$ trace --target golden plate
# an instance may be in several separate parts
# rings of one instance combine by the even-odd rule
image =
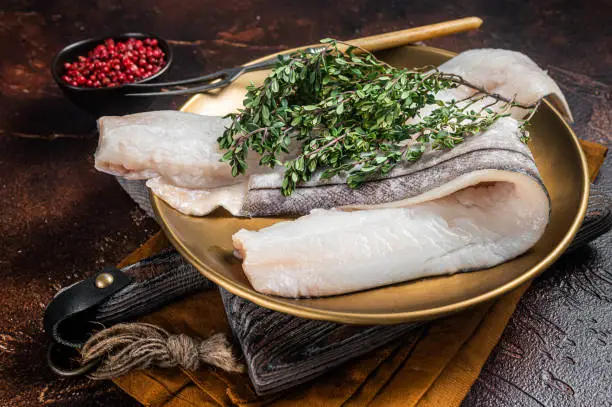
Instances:
[[[388,324],[431,319],[459,311],[497,297],[534,278],[562,254],[578,230],[586,211],[589,188],[588,173],[585,159],[575,135],[559,114],[549,103],[544,103],[533,119],[531,149],[552,201],[551,221],[541,240],[526,254],[496,267],[480,271],[423,279],[344,295],[307,299],[288,299],[258,293],[252,288],[242,270],[240,262],[232,256],[231,236],[241,228],[256,229],[276,223],[280,218],[235,218],[222,210],[206,217],[192,217],[184,215],[173,209],[157,196],[152,196],[153,206],[164,231],[174,246],[205,276],[230,292],[264,307],[306,318],[358,324]],[[181,110],[197,113],[220,113],[242,101],[245,86],[251,81],[261,81],[266,73],[256,72],[242,77],[229,87],[214,94],[195,95]],[[378,57],[396,66],[414,67],[432,64],[437,65],[452,57],[453,53],[428,47],[405,46],[377,53]]]

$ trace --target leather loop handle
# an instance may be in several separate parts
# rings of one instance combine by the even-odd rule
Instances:
[[[45,310],[43,321],[45,331],[58,343],[68,346],[78,348],[86,341],[92,330],[90,325],[95,322],[92,317],[92,311],[111,296],[129,284],[132,280],[120,270],[113,268],[107,268],[94,276],[59,291]]]

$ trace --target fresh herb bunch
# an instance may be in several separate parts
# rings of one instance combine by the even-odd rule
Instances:
[[[311,50],[299,50],[286,59],[280,58],[276,66],[261,86],[249,85],[243,109],[229,116],[233,121],[218,140],[221,149],[225,150],[222,160],[231,164],[233,176],[245,173],[247,155],[252,151],[260,155],[260,165],[272,167],[282,164],[285,168],[282,191],[286,197],[292,193],[299,182],[310,180],[315,171],[322,170],[323,179],[345,173],[347,185],[355,189],[365,180],[386,174],[399,164],[419,160],[428,145],[433,149],[452,148],[463,141],[465,137],[481,132],[517,104],[498,95],[493,95],[464,81],[458,76],[445,74],[434,69],[412,70],[395,68],[377,59],[368,52],[350,45],[342,51],[338,44],[348,45],[332,39],[320,41],[326,45],[315,52]],[[444,102],[435,99],[435,95],[442,90],[454,88],[461,85],[470,86],[478,91],[467,100]],[[419,120],[413,120],[418,111],[426,105],[438,106],[430,114]],[[298,155],[288,159],[290,148],[294,143],[300,147]],[[486,97],[492,100],[489,104],[477,109],[471,107]],[[500,114],[490,108],[497,103],[505,103]]]

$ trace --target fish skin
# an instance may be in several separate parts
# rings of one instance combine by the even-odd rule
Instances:
[[[328,180],[319,180],[316,176],[313,180],[300,184],[291,196],[285,197],[281,192],[283,167],[265,174],[253,174],[249,177],[246,193],[243,188],[248,178],[230,179],[233,185],[208,188],[190,188],[174,186],[174,182],[160,177],[151,178],[147,183],[158,196],[183,213],[196,216],[203,216],[218,207],[223,207],[235,216],[266,216],[303,215],[315,208],[330,208],[349,205],[369,205],[382,204],[412,197],[450,181],[460,175],[478,170],[489,169],[523,172],[541,181],[531,154],[527,146],[521,141],[517,122],[511,118],[502,118],[492,125],[486,133],[467,138],[465,142],[450,150],[436,151],[427,151],[419,161],[397,167],[383,178],[366,182],[359,189],[352,189],[347,186],[344,178],[338,176]],[[418,172],[419,177],[412,176]]]
[[[316,208],[331,208],[352,205],[376,205],[397,201],[416,196],[446,183],[461,175],[480,170],[490,169],[525,173],[538,181],[544,187],[530,150],[520,139],[521,134],[516,119],[505,117],[498,120],[485,132],[468,138],[461,144],[450,150],[434,151],[427,151],[419,161],[397,167],[388,174],[374,180],[365,182],[357,189],[350,188],[342,177],[335,177],[329,180],[321,180],[315,179],[298,185],[292,195],[286,197],[281,194],[282,177],[281,173],[257,174],[250,177],[248,188],[241,211],[243,216],[303,215]]]

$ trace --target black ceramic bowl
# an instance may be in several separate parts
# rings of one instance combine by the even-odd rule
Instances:
[[[103,44],[106,39],[111,38],[116,41],[124,41],[130,38],[142,39],[149,38],[157,39],[158,45],[165,54],[166,63],[157,73],[149,77],[132,83],[140,83],[152,81],[158,78],[168,71],[173,59],[172,49],[166,41],[155,35],[148,33],[127,33],[119,35],[93,38],[80,41],[67,46],[60,51],[54,58],[51,65],[51,71],[54,79],[69,99],[75,104],[97,117],[105,115],[122,115],[146,110],[152,103],[155,97],[133,96],[126,96],[129,84],[111,88],[89,88],[72,86],[61,79],[64,69],[64,62],[74,62],[80,54],[84,56],[98,45]]]

